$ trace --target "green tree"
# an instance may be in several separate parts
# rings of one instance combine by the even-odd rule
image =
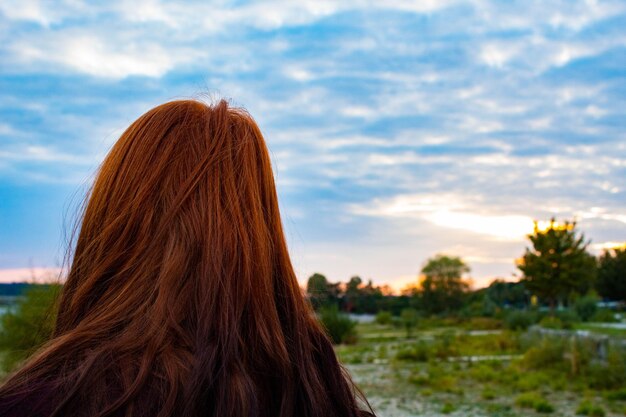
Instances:
[[[462,307],[465,294],[468,290],[469,286],[463,279],[463,274],[470,273],[470,268],[458,257],[452,257],[440,254],[433,258],[429,259],[424,266],[421,271],[423,278],[421,282],[421,287],[418,293],[419,300],[419,304],[424,311],[430,314],[435,314],[446,312],[457,311]]]
[[[514,307],[521,308],[527,306],[529,302],[529,296],[523,282],[508,282],[502,279],[496,279],[486,288],[485,295],[489,299],[499,307]]]
[[[5,352],[2,358],[2,367],[5,371],[9,371],[33,353],[51,337],[56,319],[58,296],[60,292],[61,285],[51,284],[53,285],[34,285],[29,287],[21,300],[11,310],[0,317],[0,350]]]
[[[361,303],[361,299],[363,295],[361,290],[362,280],[359,276],[353,276],[345,286],[344,299],[344,307],[346,311],[358,311]]]
[[[599,294],[606,299],[619,301],[626,300],[626,246],[623,247],[607,250],[600,256],[599,261],[598,277],[596,287]]]
[[[315,309],[319,309],[321,306],[329,304],[332,297],[330,286],[328,281],[324,275],[315,272],[312,276],[310,276],[307,282],[307,286],[306,291],[310,301]]]
[[[596,270],[595,258],[586,251],[589,243],[585,241],[583,234],[578,235],[576,228],[576,222],[566,222],[560,225],[552,218],[547,228],[541,230],[535,221],[534,232],[528,236],[532,245],[532,249],[527,247],[524,255],[518,263],[518,267],[524,274],[523,281],[526,288],[532,293],[549,303],[552,308],[560,301],[565,301],[574,294],[584,294],[592,288]]]

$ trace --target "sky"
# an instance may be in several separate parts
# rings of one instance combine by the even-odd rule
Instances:
[[[330,281],[346,281],[354,275],[398,288],[415,281],[426,259],[440,253],[462,257],[468,263],[475,286],[486,285],[494,278],[516,279],[515,259],[523,254],[534,220],[575,219],[594,253],[626,238],[626,1],[568,1],[341,0],[175,2],[110,0],[106,2],[7,0],[0,2],[0,281],[19,281],[61,266],[67,246],[67,237],[81,200],[104,156],[124,129],[139,116],[162,101],[193,97],[212,102],[223,97],[247,109],[258,122],[270,150],[291,257],[301,283],[314,272],[324,273]]]

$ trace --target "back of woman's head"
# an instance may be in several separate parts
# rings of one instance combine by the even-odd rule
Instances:
[[[303,297],[291,265],[282,228],[269,155],[259,128],[245,111],[230,107],[224,100],[213,106],[191,100],[164,103],[143,115],[124,132],[100,167],[86,206],[71,265],[60,301],[54,338],[0,388],[0,397],[15,408],[32,393],[52,415],[213,416],[358,416],[354,387],[338,363],[330,343],[319,326]]]

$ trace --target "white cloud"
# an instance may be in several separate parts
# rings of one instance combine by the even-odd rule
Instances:
[[[533,229],[533,220],[529,216],[510,214],[505,215],[486,212],[484,207],[485,203],[481,198],[471,197],[455,194],[418,194],[414,195],[400,195],[387,200],[376,199],[365,206],[359,205],[352,205],[351,210],[354,214],[398,218],[415,218],[425,220],[439,227],[466,231],[499,239],[513,241],[523,240]]]
[[[78,156],[66,153],[60,152],[50,146],[31,145],[27,145],[14,150],[4,150],[0,149],[0,160],[11,161],[27,161],[50,162],[56,162],[85,163],[85,159]]]
[[[153,77],[160,77],[178,65],[192,61],[200,56],[201,52],[187,48],[168,50],[155,43],[150,42],[128,43],[114,36],[106,38],[87,33],[57,34],[42,42],[35,42],[35,38],[28,41],[20,41],[12,47],[20,63],[31,65],[36,64],[55,64],[82,73],[105,78],[119,79],[135,75]]]

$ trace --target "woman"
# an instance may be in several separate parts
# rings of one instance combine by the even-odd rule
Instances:
[[[69,273],[61,295],[54,337],[0,388],[0,416],[172,416],[345,417],[371,414],[359,410],[358,402],[369,407],[338,362],[329,339],[318,324],[299,287],[286,246],[268,152],[259,128],[245,110],[230,108],[224,100],[212,107],[193,100],[168,102],[145,113],[124,132],[102,164],[88,200]]]

